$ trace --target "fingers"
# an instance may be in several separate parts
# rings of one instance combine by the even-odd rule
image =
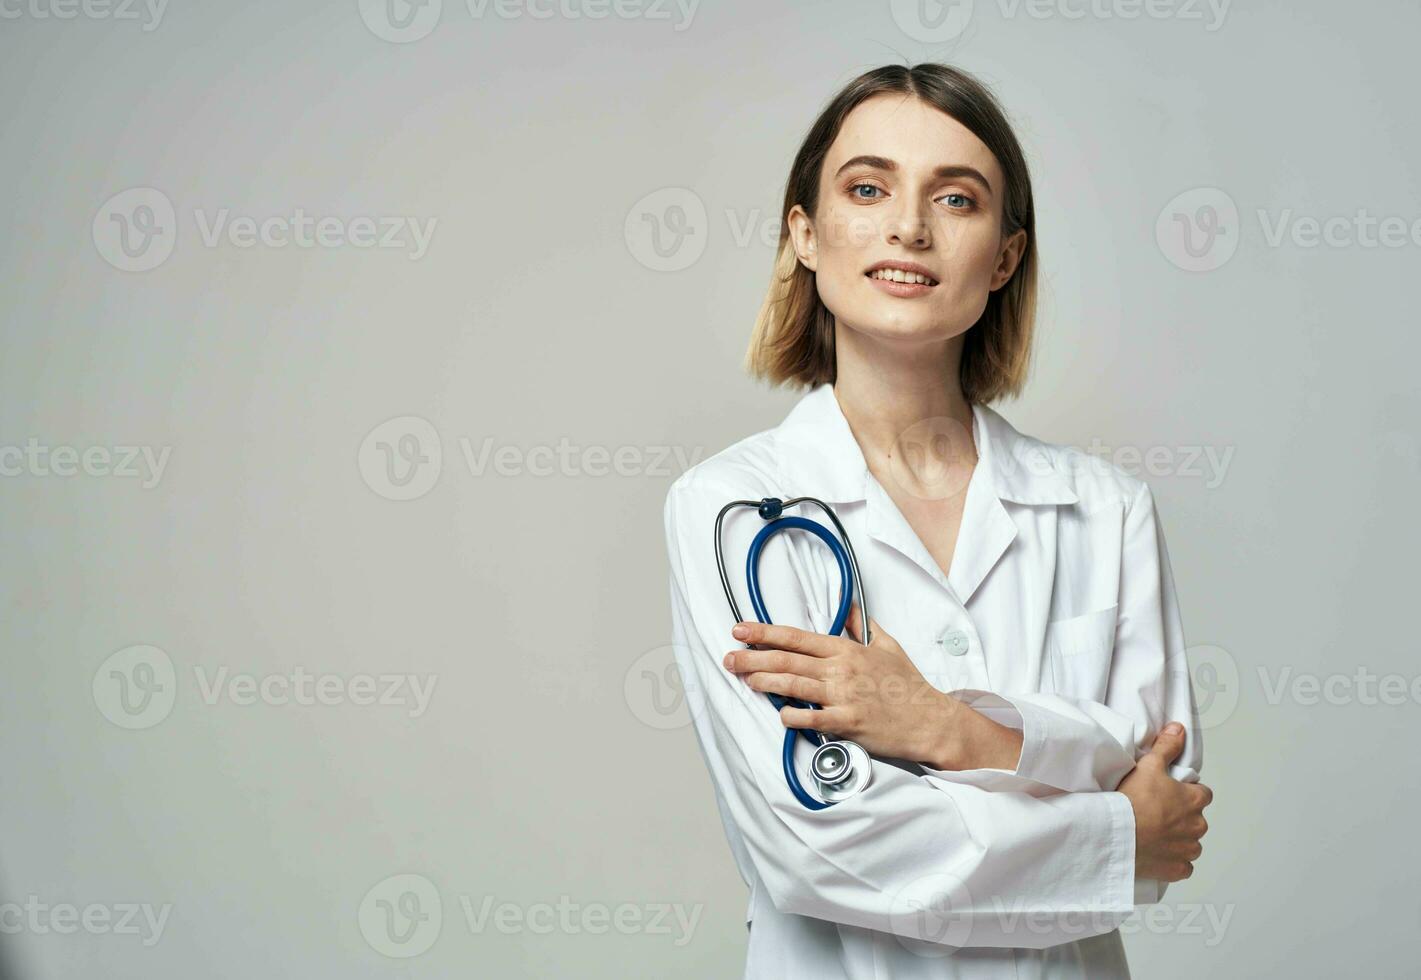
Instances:
[[[1155,761],[1166,766],[1177,758],[1183,749],[1185,741],[1185,734],[1183,726],[1176,722],[1171,722],[1163,728],[1154,741],[1147,755],[1153,757]]]
[[[841,639],[792,627],[751,622],[740,622],[732,630],[732,635],[737,639],[750,644],[797,652],[816,657],[826,657],[835,653],[835,643]]]
[[[849,737],[854,735],[848,713],[838,708],[830,707],[819,710],[808,709],[786,706],[780,709],[780,718],[786,728],[816,730],[822,733]]]
[[[822,680],[825,675],[825,661],[819,658],[777,649],[755,650],[743,649],[729,651],[723,661],[725,668],[733,673],[748,674],[761,671],[794,674]]]
[[[777,694],[817,704],[823,704],[828,695],[825,683],[812,679],[796,675],[765,672],[759,672],[746,675],[746,682],[753,689],[761,692]]]
[[[858,603],[853,603],[846,621],[846,632],[859,643],[863,643],[863,634],[862,623],[863,617],[861,608]],[[871,633],[875,641],[879,638],[888,636],[873,617],[869,615],[868,620]]]

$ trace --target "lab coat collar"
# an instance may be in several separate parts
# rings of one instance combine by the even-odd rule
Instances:
[[[813,495],[830,502],[845,503],[868,500],[871,474],[830,383],[815,387],[801,398],[775,432],[784,495]],[[1070,473],[1059,470],[1035,441],[1025,437],[991,407],[973,405],[973,436],[979,459],[972,479],[999,500],[1031,505],[1076,503],[1078,499]]]
[[[979,459],[968,484],[961,526],[949,571],[946,575],[878,480],[872,476],[830,384],[824,384],[805,394],[776,431],[782,493],[786,496],[812,496],[837,504],[867,501],[867,530],[871,537],[901,552],[965,605],[1016,538],[1020,527],[1004,502],[1029,505],[1074,503],[1078,500],[1070,474],[1058,471],[1038,443],[1025,437],[989,406],[973,405],[973,435]]]

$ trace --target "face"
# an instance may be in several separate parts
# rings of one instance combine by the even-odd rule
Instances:
[[[1004,238],[1002,220],[1005,181],[1001,167],[987,146],[955,119],[914,97],[884,92],[852,109],[829,151],[821,173],[816,217],[812,220],[798,204],[789,215],[791,238],[801,263],[815,272],[819,296],[841,326],[887,340],[944,341],[967,331],[981,315],[990,292],[1007,283],[1027,244],[1024,229]]]

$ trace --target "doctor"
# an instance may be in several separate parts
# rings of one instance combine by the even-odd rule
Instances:
[[[1021,149],[993,96],[971,76],[943,65],[885,66],[850,82],[812,125],[789,174],[775,278],[753,335],[747,363],[756,376],[808,390],[779,426],[751,435],[688,471],[670,488],[665,507],[675,653],[732,854],[749,888],[747,978],[1129,977],[1118,928],[1138,903],[1158,902],[1167,883],[1190,876],[1212,794],[1197,782],[1202,754],[1171,570],[1153,496],[1146,483],[1078,451],[1024,436],[987,403],[1020,391],[1030,355],[1037,265],[1031,185]],[[871,610],[872,645],[864,647],[857,606],[846,637],[824,636],[838,599],[838,569],[824,544],[804,533],[777,534],[760,562],[764,597],[777,626],[732,622],[720,586],[711,539],[716,513],[730,499],[815,495],[834,507],[856,547]],[[872,783],[856,797],[816,812],[795,801],[781,773],[780,747],[787,725],[854,739],[875,756]],[[732,570],[762,523],[752,509],[728,514],[723,535]],[[764,691],[820,703],[823,710],[773,709]]]

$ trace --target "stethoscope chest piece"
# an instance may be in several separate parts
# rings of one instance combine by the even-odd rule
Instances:
[[[825,741],[817,747],[811,759],[810,771],[820,795],[826,802],[835,803],[851,798],[868,786],[872,773],[871,759],[866,751],[856,743],[846,740]]]

